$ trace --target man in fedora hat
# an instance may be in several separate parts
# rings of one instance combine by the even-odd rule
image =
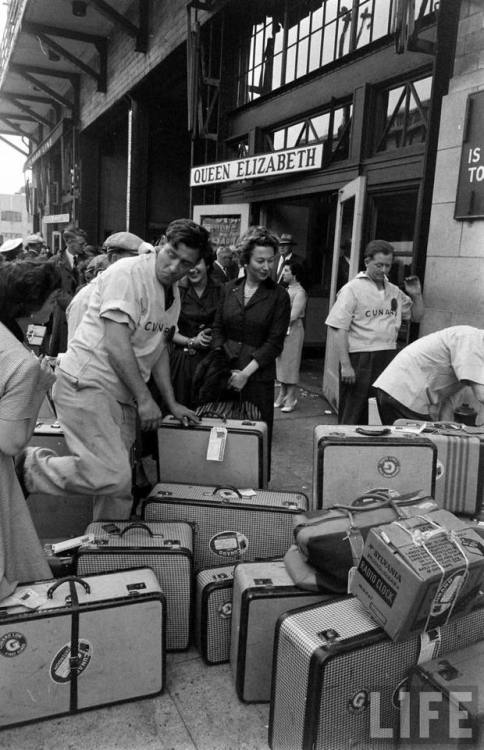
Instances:
[[[283,284],[282,280],[283,272],[283,267],[286,262],[290,261],[299,263],[304,268],[305,266],[304,259],[299,255],[294,252],[294,248],[297,243],[291,234],[287,233],[282,233],[279,242],[279,253],[276,255],[274,265],[274,280],[278,283]]]

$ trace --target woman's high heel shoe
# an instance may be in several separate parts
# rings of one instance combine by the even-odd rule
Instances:
[[[290,403],[286,403],[281,409],[281,412],[288,413],[294,411],[295,408],[297,404],[297,398],[293,403],[289,404]]]
[[[285,402],[286,398],[286,396],[281,396],[283,395],[279,394],[275,402],[274,401],[274,406],[275,408],[279,408],[283,406]]]

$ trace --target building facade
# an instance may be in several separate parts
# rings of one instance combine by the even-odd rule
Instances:
[[[410,271],[423,279],[426,312],[420,333],[463,321],[484,327],[482,292],[484,226],[479,207],[456,218],[456,204],[467,100],[484,88],[482,10],[478,0],[351,0],[204,0],[161,2],[122,0],[116,3],[25,0],[11,4],[11,21],[2,48],[0,123],[9,131],[31,137],[29,164],[33,173],[30,195],[34,225],[52,243],[68,220],[82,225],[94,245],[114,231],[127,228],[154,242],[172,218],[190,214],[210,227],[215,243],[232,244],[248,223],[265,223],[277,233],[292,233],[308,270],[309,300],[305,344],[326,347],[324,391],[333,404],[337,399],[335,359],[323,322],[339,287],[361,268],[363,246],[377,236],[393,242],[397,254],[392,278],[399,284]],[[402,344],[420,332],[412,327],[402,332]],[[476,188],[480,164],[475,162]]]

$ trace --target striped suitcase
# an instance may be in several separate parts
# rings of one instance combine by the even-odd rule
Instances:
[[[201,570],[196,577],[195,636],[195,643],[204,660],[208,664],[219,664],[229,661],[232,606],[233,576],[234,565]]]
[[[422,430],[420,434],[428,438],[435,444],[437,451],[437,462],[435,492],[434,497],[441,507],[457,514],[474,516],[479,513],[484,503],[484,425],[479,433],[476,427],[470,430],[467,426],[457,423],[428,423],[403,420],[397,420],[391,429],[397,434],[405,434],[405,430]]]
[[[274,651],[274,665],[269,725],[269,744],[272,750],[394,750],[399,733],[400,717],[400,696],[405,689],[410,669],[417,664],[477,642],[482,636],[484,616],[484,597],[479,597],[470,613],[453,619],[445,625],[426,634],[415,633],[406,640],[395,643],[374,622],[357,599],[351,598],[286,613],[277,622]]]
[[[82,535],[87,524],[91,522],[93,515],[93,496],[67,494],[63,495],[53,495],[38,493],[30,493],[26,500],[38,535],[43,540],[70,538]],[[60,456],[69,454],[61,426],[54,418],[38,421],[28,447],[46,448],[53,451]]]
[[[147,521],[182,521],[192,524],[194,528],[194,562],[195,572],[218,565],[233,563],[238,561],[282,557],[292,543],[294,515],[308,507],[308,498],[300,493],[259,490],[241,491],[231,488],[219,488],[212,486],[161,483],[155,486],[143,505],[143,518]]]
[[[84,533],[94,535],[94,542],[79,548],[76,554],[76,570],[78,575],[119,570],[136,567],[149,567],[155,572],[167,601],[166,647],[168,651],[183,650],[188,648],[190,644],[192,605],[192,528],[184,523],[131,523],[127,521],[99,521],[89,525]]]
[[[403,494],[416,491],[432,497],[435,483],[437,449],[430,439],[417,435],[393,435],[391,428],[361,427],[341,425],[319,425],[314,428],[313,499],[313,509],[330,507],[337,504],[350,505],[356,498],[372,489],[379,488],[391,489]]]
[[[267,487],[268,477],[268,459],[267,426],[264,422],[256,422],[248,420],[226,420],[202,417],[201,422],[184,428],[173,416],[166,416],[158,432],[159,466],[160,481],[173,483],[180,482],[201,484],[258,488]],[[207,460],[207,453],[212,430],[218,430],[221,438],[224,430],[228,431],[223,452],[218,454],[219,460]]]
[[[165,681],[165,629],[166,603],[153,570],[137,569],[117,573],[34,582],[20,585],[12,596],[0,602],[0,727],[13,726],[143,697],[155,696],[162,692]]]
[[[275,626],[279,616],[285,611],[336,598],[317,592],[308,592],[295,586],[282,561],[268,561],[253,563],[241,563],[236,566],[234,573],[230,659],[232,671],[238,697],[245,702],[269,702],[271,695],[272,662]]]

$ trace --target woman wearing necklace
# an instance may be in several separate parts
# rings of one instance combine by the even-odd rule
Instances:
[[[284,344],[283,353],[276,359],[276,371],[277,379],[280,383],[280,390],[274,406],[280,408],[282,412],[291,412],[295,409],[297,402],[297,389],[304,337],[304,328],[303,321],[307,300],[307,294],[301,283],[303,276],[303,269],[301,264],[294,261],[288,261],[283,264],[282,281],[286,284],[291,303],[291,311],[290,322]]]
[[[282,350],[290,316],[290,304],[288,292],[270,278],[278,245],[278,238],[264,227],[252,226],[238,242],[239,258],[246,275],[224,285],[222,293],[222,300],[215,317],[213,332],[212,349],[223,348],[230,358],[232,371],[228,384],[229,388],[240,394],[243,399],[252,403],[259,408],[262,420],[267,423],[270,455],[274,409],[275,360]]]
[[[185,278],[179,284],[181,307],[177,331],[174,335],[170,363],[171,378],[176,400],[190,407],[195,407],[195,400],[192,391],[193,375],[198,364],[208,352],[212,338],[212,327],[215,313],[220,301],[222,285],[210,278],[210,273],[213,261],[213,257],[201,259],[197,265],[189,270]]]

